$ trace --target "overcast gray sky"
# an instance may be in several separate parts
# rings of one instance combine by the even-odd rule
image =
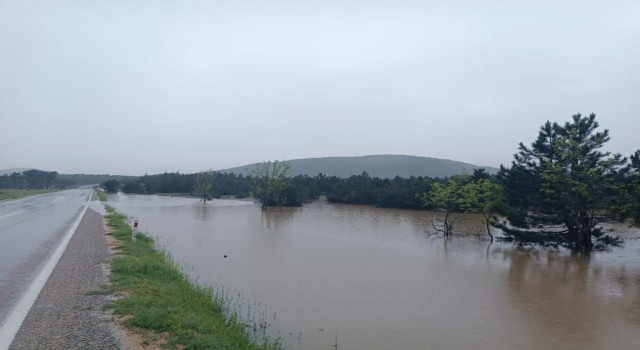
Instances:
[[[402,154],[445,158],[492,166],[510,162],[520,140],[530,145],[545,120],[565,122],[575,113],[597,113],[601,126],[611,131],[610,150],[628,155],[640,147],[640,1],[404,1],[340,1],[89,0],[0,0],[0,168],[32,167],[63,172],[136,174],[225,168],[265,160],[376,154]]]

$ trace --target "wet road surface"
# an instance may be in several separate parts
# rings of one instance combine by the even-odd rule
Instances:
[[[8,315],[57,246],[85,205],[91,193],[91,189],[74,189],[54,193],[24,198],[17,200],[0,202],[0,325],[4,325]]]

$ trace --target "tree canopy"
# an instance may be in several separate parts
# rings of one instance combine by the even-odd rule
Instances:
[[[629,214],[633,216],[636,225],[640,225],[640,149],[634,153],[631,157],[631,164],[633,173],[630,179],[630,184],[629,189],[631,206]]]
[[[264,210],[269,206],[284,206],[287,202],[287,191],[290,187],[287,175],[290,169],[289,163],[282,161],[268,161],[260,164],[254,168],[250,175],[253,190],[251,193],[252,196],[260,201]]]
[[[211,170],[200,172],[196,174],[194,185],[194,191],[198,197],[202,199],[203,203],[210,199],[213,190],[214,184],[214,172]]]
[[[447,236],[453,235],[456,217],[453,213],[481,213],[485,219],[488,236],[493,240],[490,223],[496,220],[495,216],[503,206],[503,196],[502,189],[495,177],[482,170],[475,169],[473,176],[465,173],[456,175],[440,181],[434,181],[431,185],[429,190],[420,196],[425,207],[439,210],[445,213],[441,225],[437,226],[432,220],[433,229]]]
[[[120,183],[118,180],[114,179],[111,179],[101,184],[104,188],[107,193],[117,193],[120,188]]]
[[[497,220],[496,214],[500,211],[504,209],[504,200],[502,186],[493,178],[476,177],[477,180],[468,183],[461,188],[462,194],[460,197],[460,206],[465,212],[478,213],[482,214],[485,221],[485,225],[487,232],[492,242],[494,237],[491,232],[491,223]]]
[[[471,181],[471,177],[467,174],[459,174],[451,177],[444,183],[435,182],[431,186],[430,190],[422,195],[424,206],[444,211],[444,216],[440,227],[436,226],[432,219],[432,225],[435,231],[443,233],[446,238],[453,233],[454,226],[456,218],[450,214],[454,212],[460,212],[463,192],[461,188]]]
[[[32,169],[30,170],[26,170],[20,173],[16,172],[4,175],[0,175],[0,188],[20,188],[33,189],[52,188],[57,187],[62,188],[72,186],[73,184],[66,181],[60,182],[58,178],[58,171],[45,171]]]

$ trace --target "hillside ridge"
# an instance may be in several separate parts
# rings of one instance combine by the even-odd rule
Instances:
[[[476,165],[453,160],[428,157],[405,155],[395,155],[385,154],[383,155],[372,155],[345,157],[330,157],[308,158],[288,160],[291,165],[290,176],[305,175],[314,176],[320,173],[330,176],[335,176],[344,178],[366,172],[373,177],[385,178],[418,176],[441,177],[447,177],[464,172],[472,173],[474,169],[484,168],[489,173],[495,174],[499,169],[493,167]],[[216,171],[247,175],[258,163],[254,163],[232,168],[222,169]]]

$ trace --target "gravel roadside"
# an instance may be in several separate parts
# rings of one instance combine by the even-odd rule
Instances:
[[[103,309],[110,296],[99,293],[108,285],[109,263],[111,259],[106,240],[102,216],[93,210],[88,208],[67,248],[34,304],[10,348],[11,350],[26,349],[128,349],[132,348],[126,338],[125,333],[114,323],[112,315]]]

